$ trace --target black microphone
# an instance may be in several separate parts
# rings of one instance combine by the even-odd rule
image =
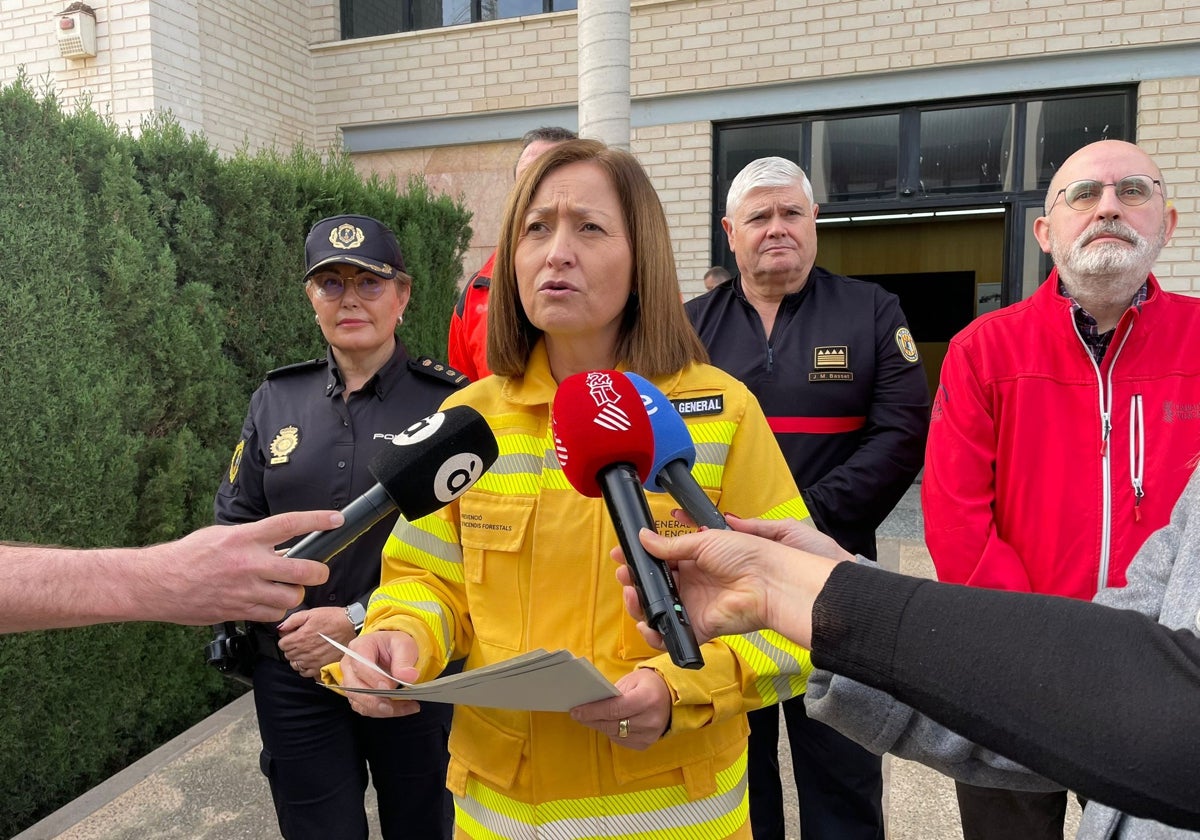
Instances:
[[[691,473],[696,457],[695,447],[685,422],[663,392],[648,380],[635,373],[625,373],[640,395],[649,417],[654,439],[654,460],[645,483],[647,490],[669,493],[698,526],[705,526],[711,529],[732,530],[722,514],[712,502]]]
[[[327,562],[387,515],[398,509],[403,517],[411,521],[436,511],[466,492],[495,461],[498,455],[497,442],[485,419],[469,406],[454,406],[419,420],[394,437],[391,444],[372,460],[368,468],[379,483],[342,509],[344,524],[335,529],[313,532],[289,549],[285,556]]]
[[[381,451],[367,467],[378,483],[342,509],[344,524],[331,530],[312,532],[288,550],[285,556],[327,562],[397,508],[409,521],[433,513],[466,492],[495,461],[499,447],[485,419],[475,410],[466,406],[455,406],[433,414],[414,423],[392,439],[394,445]],[[214,638],[206,646],[206,660],[223,673],[249,685],[256,655],[251,637],[233,622],[213,624]]]
[[[653,518],[641,486],[653,460],[654,441],[648,418],[635,387],[617,371],[590,371],[567,377],[560,384],[553,401],[552,416],[556,453],[568,482],[585,497],[603,496],[648,624],[661,634],[673,664],[683,668],[701,668],[704,662],[689,619],[680,600],[671,571],[667,565],[647,552],[637,537],[641,527],[655,530]]]

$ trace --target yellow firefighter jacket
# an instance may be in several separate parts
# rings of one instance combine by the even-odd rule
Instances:
[[[703,645],[704,668],[684,671],[644,642],[625,608],[609,550],[618,543],[602,500],[582,497],[568,485],[554,453],[549,412],[556,388],[543,345],[535,347],[523,379],[488,377],[449,397],[444,405],[469,404],[484,415],[498,439],[499,460],[465,495],[438,513],[410,523],[400,519],[384,549],[382,584],[370,601],[365,632],[392,628],[413,634],[421,650],[421,680],[436,676],[450,659],[466,656],[467,670],[540,648],[565,649],[592,662],[612,682],[638,667],[655,669],[666,682],[673,698],[670,730],[645,751],[627,750],[564,714],[456,706],[452,727],[448,784],[455,796],[458,835],[473,838],[597,837],[610,838],[711,838],[749,835],[745,759],[748,711],[801,694],[811,667],[807,651],[770,632],[718,639]],[[721,510],[746,517],[806,519],[807,511],[757,401],[739,381],[709,365],[691,365],[675,376],[654,382],[683,409],[699,455],[692,473]],[[658,531],[683,533],[669,512],[678,505],[666,494],[647,493]]]

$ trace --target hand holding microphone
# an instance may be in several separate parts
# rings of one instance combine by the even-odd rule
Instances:
[[[369,464],[369,470],[379,483],[341,510],[345,521],[340,527],[325,531],[312,532],[287,551],[285,556],[327,562],[395,509],[409,520],[433,513],[465,492],[495,462],[499,447],[485,419],[471,407],[459,406],[435,413],[411,425],[393,439],[393,446],[383,451]],[[206,647],[206,660],[221,672],[246,681],[255,656],[248,639],[233,621],[214,624],[214,638]]]
[[[648,624],[661,634],[674,664],[685,668],[701,668],[704,662],[686,612],[678,596],[669,568],[643,548],[637,536],[640,528],[654,529],[654,522],[641,486],[654,461],[654,437],[641,398],[630,381],[617,371],[590,371],[571,376],[561,382],[551,408],[556,452],[568,482],[585,497],[603,497],[625,556]]]
[[[696,457],[695,447],[684,420],[663,392],[645,378],[635,373],[625,373],[637,390],[646,409],[653,432],[654,460],[644,486],[652,492],[668,492],[698,526],[705,526],[710,529],[732,530],[723,515],[712,502],[690,472]]]

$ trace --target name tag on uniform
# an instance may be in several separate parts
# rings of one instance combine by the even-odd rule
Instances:
[[[685,399],[674,399],[669,400],[682,417],[718,415],[724,412],[723,401],[723,394],[711,396]]]

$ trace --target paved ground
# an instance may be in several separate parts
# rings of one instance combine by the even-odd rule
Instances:
[[[12,840],[269,840],[279,837],[267,785],[257,767],[258,737],[252,697],[249,693]],[[888,840],[961,840],[952,781],[919,765],[889,758],[885,762]],[[880,563],[913,575],[932,576],[932,569],[921,539],[920,501],[914,488],[880,529]],[[788,840],[798,840],[798,808],[793,791],[788,804]],[[1072,802],[1068,817],[1068,836],[1074,836],[1078,821],[1078,807]],[[379,835],[372,814],[373,838]]]

